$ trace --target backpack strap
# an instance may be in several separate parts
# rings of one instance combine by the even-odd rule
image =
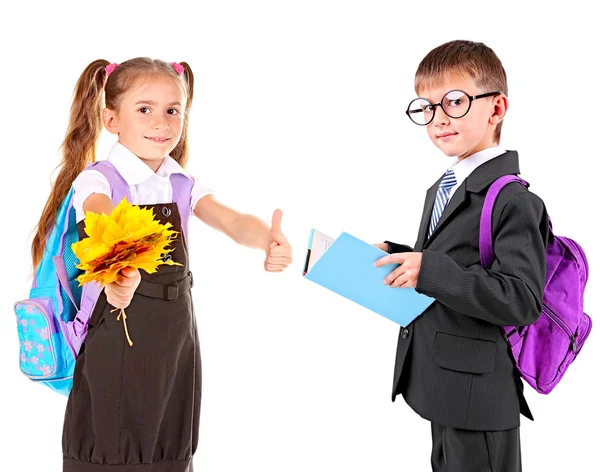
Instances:
[[[519,182],[527,188],[530,184],[516,175],[505,175],[494,181],[488,190],[485,198],[480,220],[480,233],[479,242],[481,265],[485,268],[491,267],[494,256],[492,242],[492,213],[495,202],[503,187],[512,182]]]
[[[501,190],[508,184],[512,182],[518,182],[528,188],[529,183],[515,175],[505,175],[494,181],[488,190],[485,198],[480,221],[480,241],[479,241],[481,265],[485,268],[490,268],[493,262],[494,255],[492,241],[492,213],[495,202]],[[509,326],[503,326],[502,329],[506,340],[511,347],[519,341],[521,337],[521,333],[520,329]]]
[[[78,353],[87,335],[88,323],[91,317],[98,299],[103,288],[98,282],[90,282],[83,285],[81,297],[80,308],[75,318],[71,324],[71,329],[74,336],[69,336],[73,350]],[[131,195],[129,187],[127,183],[110,162],[105,161],[98,161],[87,166],[85,170],[91,169],[99,171],[108,180],[111,190],[111,200],[117,205],[125,196],[131,203]]]
[[[87,166],[86,169],[92,169],[98,171],[103,174],[108,181],[111,189],[111,199],[116,206],[125,196],[130,203],[132,199],[129,186],[113,165],[113,164],[106,160],[95,162]]]
[[[184,234],[184,238],[187,246],[188,238],[188,226],[191,210],[191,193],[194,183],[193,179],[183,174],[178,173],[170,175],[170,180],[173,191],[173,200],[177,205],[180,216],[182,229]]]
[[[59,253],[52,258],[56,271],[59,286],[63,289],[69,298],[76,310],[78,310],[78,307],[70,287],[68,275],[63,257],[65,246],[66,236],[70,225],[69,225],[71,218],[75,218],[73,207],[73,189],[71,189],[69,193],[69,197],[65,215],[64,216],[65,220],[62,225],[60,223],[56,226],[63,228],[60,240]],[[60,295],[60,290],[57,286],[57,299],[59,306],[58,314],[63,312],[62,299]],[[61,221],[60,218],[57,220]]]
[[[68,276],[62,253],[64,249],[61,250],[61,255],[55,256],[52,259],[55,267],[58,280],[59,284],[63,289],[77,311],[78,307],[69,284]],[[57,297],[61,309],[57,312],[62,313],[62,301],[61,297]],[[64,239],[62,243],[64,244]]]

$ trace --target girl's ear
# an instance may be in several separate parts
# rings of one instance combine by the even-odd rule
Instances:
[[[104,126],[109,133],[118,135],[119,130],[118,127],[118,117],[116,112],[108,108],[104,108],[102,111],[102,118]]]

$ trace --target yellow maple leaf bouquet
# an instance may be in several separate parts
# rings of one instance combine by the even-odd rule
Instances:
[[[110,215],[86,212],[84,231],[88,237],[72,245],[72,250],[80,262],[76,267],[86,272],[77,278],[80,285],[94,281],[99,283],[103,286],[116,281],[121,270],[128,268],[143,270],[150,274],[156,272],[160,265],[182,265],[171,260],[163,260],[164,255],[174,250],[170,245],[178,233],[169,222],[163,224],[154,219],[153,210],[130,204],[125,197],[113,210]],[[129,345],[133,345],[128,333],[124,308],[120,310],[117,320],[122,316],[125,332]]]

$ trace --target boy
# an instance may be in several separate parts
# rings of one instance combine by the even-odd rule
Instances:
[[[503,175],[519,173],[518,153],[499,149],[501,125],[508,106],[506,75],[500,60],[487,45],[467,41],[453,41],[435,48],[421,62],[416,73],[415,88],[419,97],[410,103],[407,114],[415,123],[426,127],[430,139],[446,156],[456,156],[455,162],[427,192],[421,224],[414,249],[387,241],[377,246],[390,253],[376,262],[377,266],[392,263],[402,264],[383,281],[393,287],[410,287],[437,300],[410,325],[400,329],[391,401],[400,393],[414,411],[431,422],[433,444],[431,462],[433,471],[494,471],[509,472],[521,470],[519,427],[519,413],[533,419],[523,395],[523,385],[515,368],[500,325],[522,326],[534,323],[540,315],[546,271],[545,252],[548,236],[548,218],[543,200],[518,183],[510,183],[500,193],[493,211],[494,264],[489,271],[480,267],[479,222],[486,191],[494,180]]]

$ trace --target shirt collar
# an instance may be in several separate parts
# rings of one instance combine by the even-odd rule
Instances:
[[[163,162],[157,171],[156,174],[162,177],[168,177],[172,174],[176,174],[177,173],[182,174],[187,176],[189,175],[181,166],[176,160],[171,157],[172,156],[167,155],[163,160]]]
[[[480,151],[471,155],[464,159],[458,161],[458,158],[454,161],[450,168],[454,171],[457,183],[457,187],[461,185],[468,176],[478,167],[484,163],[496,157],[505,153],[506,151],[498,146],[494,146]]]
[[[126,147],[117,140],[109,152],[108,161],[112,163],[119,173],[130,186],[138,185],[155,174],[145,163]],[[168,178],[171,174],[178,173],[188,175],[185,171],[174,159],[167,155],[155,175]]]

